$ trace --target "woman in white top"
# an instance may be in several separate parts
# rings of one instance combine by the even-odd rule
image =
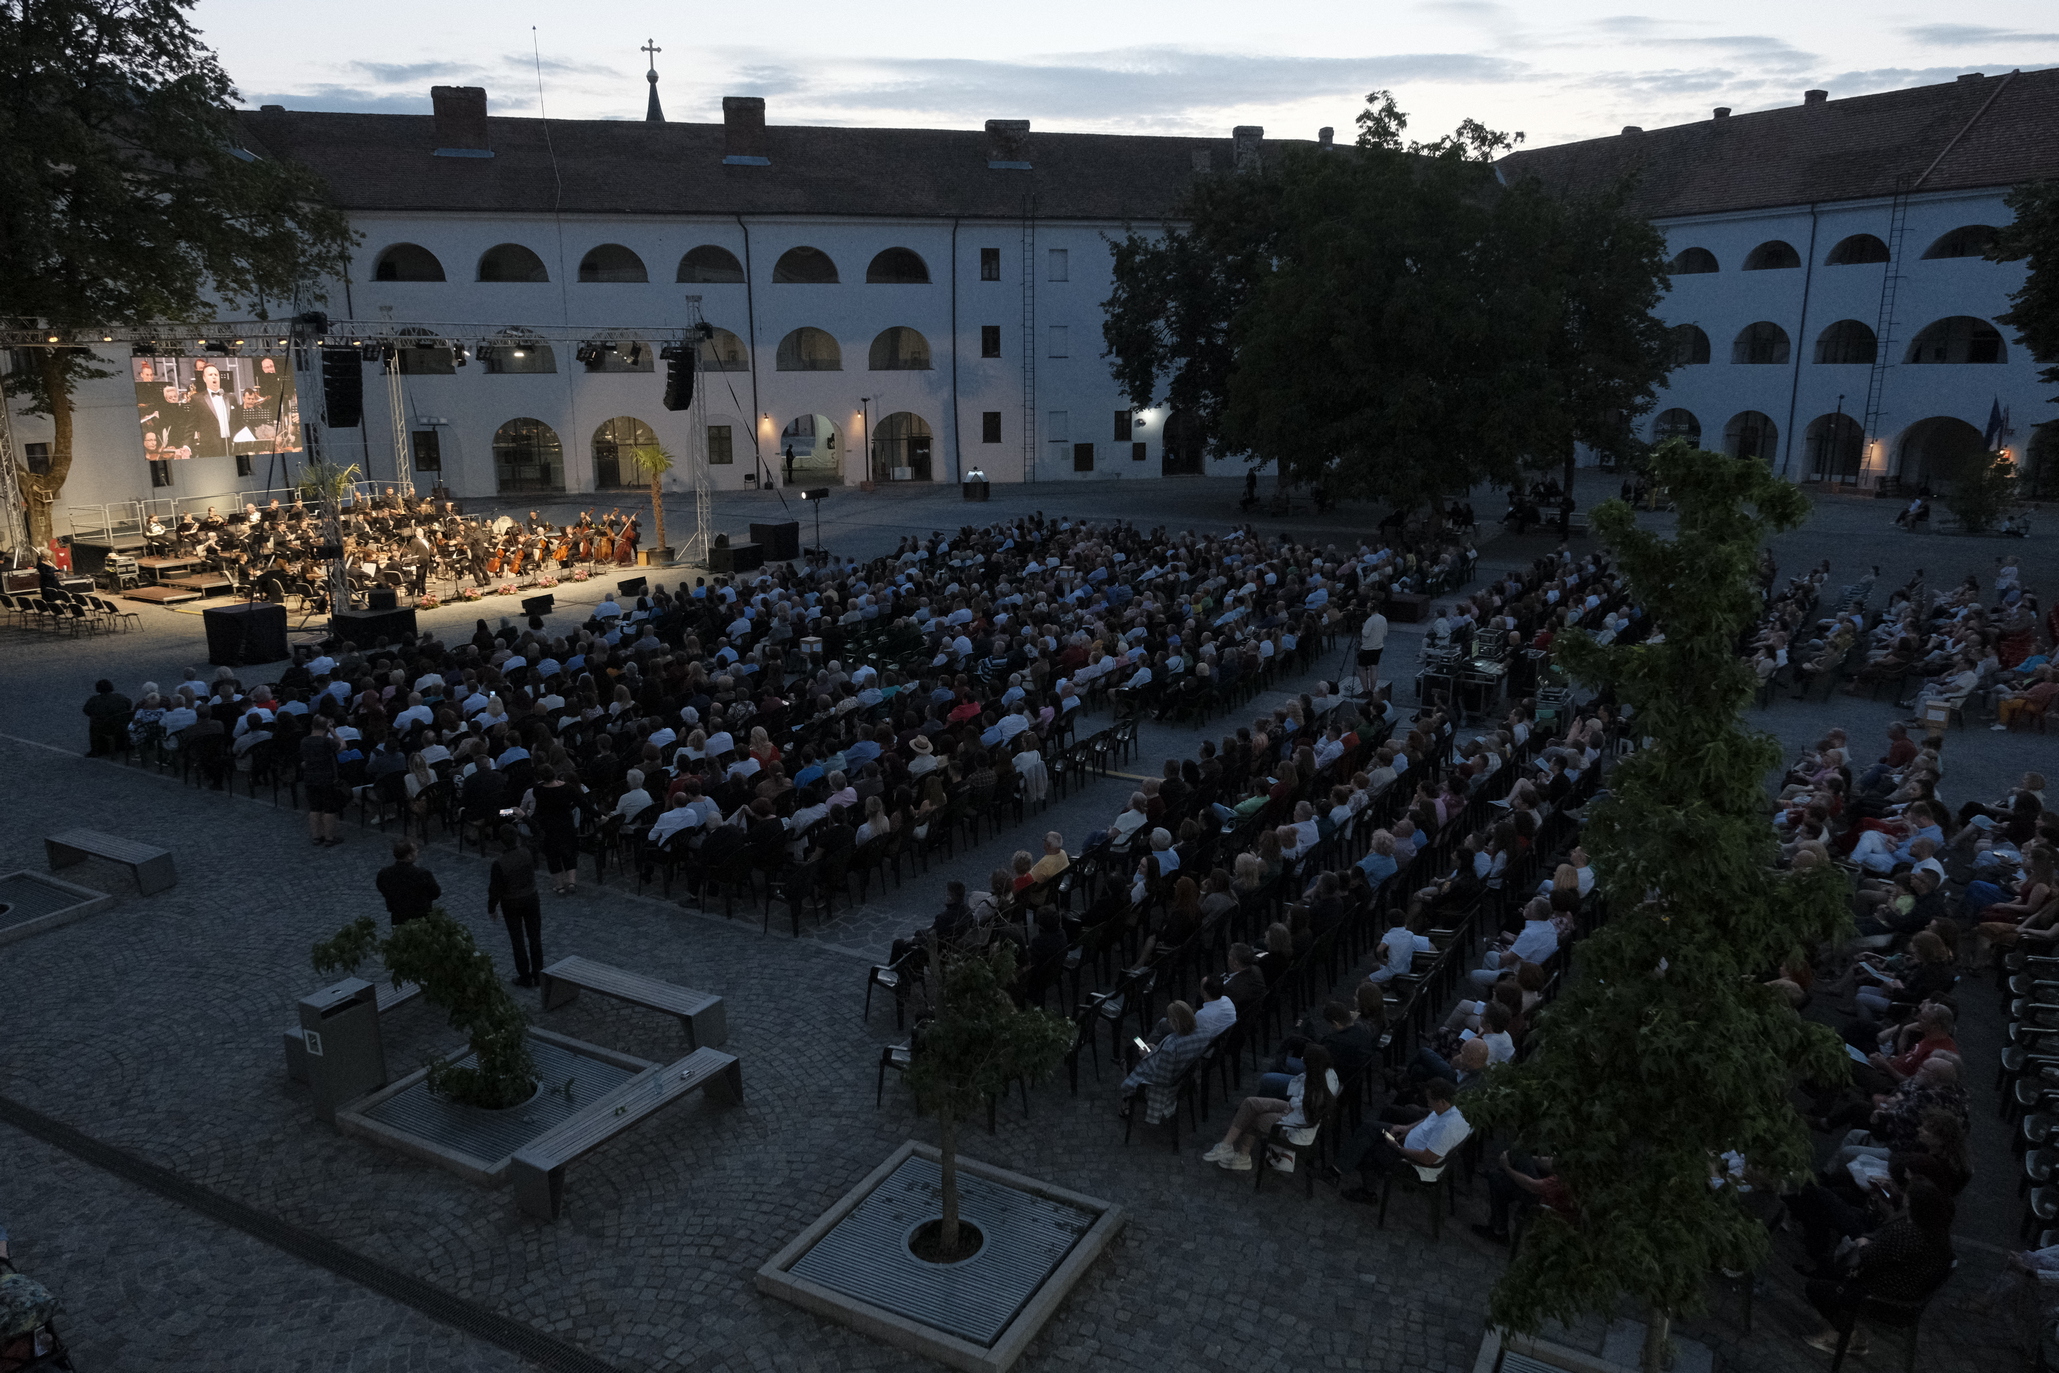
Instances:
[[[1290,1081],[1286,1100],[1254,1096],[1244,1098],[1222,1141],[1203,1156],[1203,1160],[1235,1172],[1253,1169],[1252,1148],[1269,1137],[1276,1123],[1290,1142],[1297,1144],[1313,1143],[1317,1130],[1341,1092],[1341,1083],[1332,1066],[1330,1052],[1320,1044],[1309,1045],[1303,1052],[1304,1071]]]
[[[1042,803],[1049,791],[1048,771],[1037,746],[1037,737],[1034,732],[1026,730],[1018,736],[1018,746],[1012,760],[1013,766],[1021,781],[1021,798],[1028,803]]]
[[[865,801],[865,821],[857,828],[854,843],[861,847],[872,840],[884,838],[891,830],[891,823],[885,811],[884,800],[876,793]]]
[[[418,751],[410,755],[408,770],[404,782],[406,795],[409,800],[415,800],[423,790],[434,784],[437,779],[432,768],[422,752]]]

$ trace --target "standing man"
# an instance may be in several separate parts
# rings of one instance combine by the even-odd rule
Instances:
[[[376,887],[384,898],[393,928],[427,915],[441,894],[438,882],[429,871],[416,865],[419,847],[412,839],[401,839],[393,845],[394,863],[378,872]]]
[[[793,471],[795,459],[795,453],[792,444],[787,444],[783,455],[784,465],[784,484],[790,486],[793,482]]]
[[[128,746],[127,729],[133,714],[132,702],[126,696],[117,692],[111,680],[101,679],[95,683],[95,694],[81,707],[89,722],[89,757],[115,756],[126,753]],[[48,563],[39,561],[39,574]]]
[[[1388,631],[1388,621],[1380,609],[1378,602],[1374,600],[1371,612],[1363,623],[1358,658],[1358,667],[1362,688],[1369,695],[1373,689],[1377,679],[1377,670],[1381,660]]]
[[[301,780],[307,791],[309,828],[313,844],[318,847],[332,846],[343,842],[336,834],[337,819],[347,804],[348,791],[339,782],[337,757],[342,745],[332,732],[331,721],[326,715],[316,714],[311,718],[311,733],[300,741]]]
[[[502,917],[510,938],[517,975],[514,982],[521,987],[538,987],[543,963],[540,932],[540,900],[534,880],[535,859],[513,824],[502,824],[497,833],[503,850],[489,870],[488,911]]]

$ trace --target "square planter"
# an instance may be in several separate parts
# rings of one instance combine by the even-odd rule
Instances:
[[[429,1092],[425,1067],[336,1111],[336,1126],[344,1133],[390,1147],[488,1187],[505,1182],[511,1157],[547,1131],[556,1128],[618,1085],[657,1065],[543,1029],[529,1030],[529,1049],[538,1069],[539,1089],[527,1103],[497,1111],[457,1104]],[[569,1101],[561,1090],[569,1080],[573,1086]],[[455,1060],[461,1064],[471,1057],[469,1049]]]
[[[907,1141],[815,1223],[757,1271],[758,1290],[890,1344],[972,1373],[1001,1373],[1013,1365],[1125,1222],[1121,1207],[960,1156],[958,1162],[961,1219],[981,1230],[982,1246],[971,1256],[951,1264],[932,1263],[916,1257],[907,1244],[916,1229],[940,1213],[940,1153],[930,1145]]]
[[[116,904],[113,896],[40,874],[24,870],[0,875],[0,946],[76,921]]]

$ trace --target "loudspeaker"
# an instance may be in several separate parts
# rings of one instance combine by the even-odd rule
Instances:
[[[286,610],[283,606],[259,602],[206,608],[202,612],[211,665],[235,667],[268,663],[285,659],[289,656]]]
[[[690,409],[696,382],[696,348],[691,344],[681,344],[677,356],[667,361],[667,377],[663,403],[667,411],[682,411]]]
[[[546,593],[541,595],[525,599],[521,603],[524,614],[528,616],[546,616],[553,612],[554,604],[554,593]]]
[[[324,400],[327,424],[332,427],[355,428],[360,426],[362,417],[363,359],[357,348],[325,348],[321,350]]]
[[[753,523],[748,527],[752,540],[763,547],[765,560],[775,562],[790,561],[799,558],[800,539],[798,521],[766,523]]]
[[[416,629],[416,612],[411,607],[391,610],[345,610],[333,614],[330,622],[333,636],[366,648],[382,637],[394,643],[404,635],[414,633]]]
[[[374,611],[391,611],[397,608],[398,602],[397,591],[391,586],[370,588],[367,593],[367,609]]]
[[[643,576],[639,576],[618,581],[618,593],[630,595],[641,595],[645,590],[648,579]]]
[[[711,571],[732,573],[755,570],[762,567],[764,560],[764,551],[758,543],[746,542],[714,547],[709,550],[708,566]]]

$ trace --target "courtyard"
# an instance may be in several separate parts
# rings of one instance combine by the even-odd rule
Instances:
[[[309,968],[309,947],[358,915],[381,913],[372,875],[389,861],[388,837],[346,818],[343,845],[310,852],[301,815],[264,793],[214,792],[84,753],[82,702],[102,675],[131,695],[142,681],[172,682],[206,656],[199,617],[146,606],[136,632],[78,637],[0,629],[0,674],[10,706],[0,726],[0,871],[45,871],[43,836],[77,824],[170,848],[179,885],[140,897],[120,870],[92,863],[65,876],[120,898],[113,909],[0,949],[0,1213],[18,1263],[61,1296],[82,1369],[866,1369],[928,1365],[759,1295],[755,1269],[904,1141],[935,1136],[895,1083],[874,1103],[880,1049],[903,1038],[883,997],[864,1015],[866,973],[898,935],[929,924],[952,877],[981,890],[992,867],[1056,829],[1071,846],[1115,817],[1138,777],[1345,667],[1336,659],[1204,727],[1144,722],[1135,759],[989,839],[796,937],[752,908],[729,920],[617,873],[543,909],[546,957],[575,953],[722,995],[747,1088],[741,1108],[694,1101],[656,1118],[573,1168],[561,1221],[531,1220],[507,1196],[340,1134],[313,1118],[307,1090],[285,1079],[278,1044],[298,998],[328,980]],[[1327,1186],[1252,1188],[1147,1131],[1125,1146],[1110,1065],[1083,1066],[1076,1096],[1062,1075],[1000,1109],[996,1133],[963,1132],[965,1154],[1124,1206],[1129,1224],[1030,1349],[1020,1368],[1472,1370],[1505,1251],[1472,1236],[1485,1187],[1461,1191],[1458,1220],[1433,1241],[1418,1206],[1397,1206],[1384,1230]],[[1961,984],[1960,1041],[1973,1068],[1975,1180],[1959,1204],[1959,1270],[1922,1325],[1921,1359],[1932,1370],[2013,1368],[2021,1358],[1996,1320],[1964,1304],[1987,1287],[2018,1240],[2017,1168],[1986,1071],[2001,1043],[2001,1010],[1978,978]],[[1228,478],[1081,488],[995,487],[989,504],[961,505],[955,490],[839,492],[821,509],[823,545],[861,560],[890,552],[901,537],[1029,513],[1207,530],[1242,523]],[[1940,589],[2014,554],[2042,597],[2052,531],[2017,540],[1905,533],[1890,524],[1894,502],[1826,497],[1804,527],[1772,543],[1784,579],[1828,557],[1833,589],[1877,563],[1876,605],[1921,566]],[[1735,1287],[1712,1283],[1710,1309],[1678,1332],[1728,1370],[1819,1368],[1791,1244],[1777,1236],[1746,1327]],[[1948,734],[1945,792],[1952,804],[1999,797],[2023,770],[2059,763],[2048,734],[1996,734],[1975,720]],[[596,997],[548,1013],[523,989],[524,1009],[547,1028],[661,1062],[678,1054],[673,1023]],[[1754,712],[1790,755],[1838,725],[1870,762],[1895,705],[1838,695]],[[504,962],[504,932],[485,911],[486,862],[444,839],[424,852],[452,911]],[[398,1075],[455,1043],[436,1011],[418,1001],[385,1021],[388,1058]],[[1352,506],[1251,521],[1310,543],[1354,546],[1380,512]],[[1529,564],[1557,540],[1481,525],[1479,576]],[[1381,673],[1407,711],[1423,626],[1395,624]],[[714,527],[785,517],[774,494],[722,494]],[[552,627],[575,625],[613,580],[559,587]],[[424,612],[422,628],[461,638],[490,603]],[[1587,471],[1578,494],[1583,509],[1614,493],[1613,476]],[[1885,1337],[1863,1366],[1898,1367],[1900,1340]],[[1599,1319],[1563,1337],[1599,1349],[1607,1336]],[[1501,502],[1484,490],[1473,501],[1486,522]],[[1202,1133],[1225,1122],[1220,1099]]]

